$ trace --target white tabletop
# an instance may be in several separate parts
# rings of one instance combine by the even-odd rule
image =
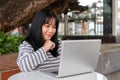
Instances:
[[[7,80],[107,80],[107,78],[101,74],[96,72],[85,74],[73,76],[62,78],[58,78],[51,76],[48,75],[39,71],[34,71],[32,72],[21,72],[14,75],[8,78],[10,79]]]

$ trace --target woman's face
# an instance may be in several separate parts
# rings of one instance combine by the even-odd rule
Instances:
[[[54,18],[51,18],[48,23],[44,24],[42,27],[42,32],[44,40],[50,40],[52,38],[56,31],[56,27],[55,20]]]

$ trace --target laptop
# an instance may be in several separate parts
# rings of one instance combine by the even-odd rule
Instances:
[[[60,57],[60,63],[59,68],[57,72],[53,72],[47,73],[50,75],[57,77],[66,77],[76,75],[84,74],[94,72],[96,69],[99,56],[100,51],[101,41],[100,39],[89,39],[87,40],[66,40],[62,41],[62,49]]]

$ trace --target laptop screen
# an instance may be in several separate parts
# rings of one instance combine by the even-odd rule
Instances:
[[[64,40],[62,43],[62,51],[60,61],[60,63],[58,75],[61,76],[67,76],[71,75],[80,74],[88,72],[95,71],[96,67],[97,67],[97,63],[100,51],[101,41],[100,39],[90,39],[88,40]]]

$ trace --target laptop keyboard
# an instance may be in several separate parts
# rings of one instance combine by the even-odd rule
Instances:
[[[55,71],[53,72],[50,73],[57,74],[58,74],[58,71]]]

